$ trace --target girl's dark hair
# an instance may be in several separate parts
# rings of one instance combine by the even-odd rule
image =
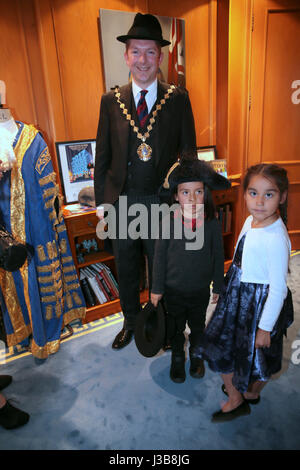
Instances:
[[[287,224],[287,215],[288,195],[289,181],[287,175],[287,171],[283,168],[275,164],[266,164],[262,163],[262,164],[253,165],[248,169],[243,182],[243,189],[245,193],[250,183],[250,179],[254,176],[260,175],[270,180],[275,183],[279,190],[281,197],[286,190],[287,193],[285,202],[279,205],[279,209],[280,215],[286,226]]]

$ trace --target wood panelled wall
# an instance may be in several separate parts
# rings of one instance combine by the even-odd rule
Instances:
[[[54,141],[95,138],[99,114],[100,99],[104,89],[104,82],[98,26],[99,8],[106,8],[127,11],[138,11],[168,16],[177,16],[186,20],[186,55],[187,85],[190,95],[195,117],[197,137],[197,145],[202,146],[216,144],[216,46],[217,0],[196,0],[167,0],[163,2],[155,0],[42,0],[0,0],[1,12],[0,25],[5,27],[4,44],[0,51],[1,64],[5,64],[0,73],[0,79],[5,80],[7,87],[7,101],[15,118],[36,125],[43,133],[54,154]]]
[[[219,156],[227,159],[228,173],[238,182],[248,163],[250,117],[249,106],[249,96],[251,89],[251,50],[253,38],[252,19],[254,8],[274,0],[66,0],[0,0],[0,32],[1,36],[0,57],[0,79],[7,83],[7,102],[15,119],[36,125],[42,132],[49,146],[56,171],[55,141],[95,138],[98,124],[100,99],[104,89],[104,82],[98,24],[99,8],[127,11],[149,12],[154,14],[184,18],[186,29],[186,78],[195,118],[198,146],[217,145]],[[240,196],[236,227],[238,231],[245,215],[242,195]],[[300,241],[300,221],[293,216],[291,228],[294,232],[294,239]],[[293,206],[299,206],[299,185],[293,185],[291,199]],[[278,0],[279,6],[292,0]],[[252,112],[251,120],[260,118]]]

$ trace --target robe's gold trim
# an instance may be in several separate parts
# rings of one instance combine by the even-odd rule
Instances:
[[[56,269],[60,268],[59,267],[59,260],[55,260],[50,264],[46,266],[37,266],[37,271],[40,273],[50,272],[54,273]]]
[[[65,278],[65,282],[67,282],[67,283],[75,280],[79,281],[78,280],[77,274],[73,274],[75,275],[66,275]]]
[[[32,340],[31,347],[31,351],[33,355],[34,356],[40,359],[44,359],[46,358],[51,354],[53,354],[57,352],[59,348],[60,344],[60,339],[46,343],[43,347],[38,346],[35,342],[36,341]]]
[[[23,160],[26,153],[31,144],[38,133],[38,131],[33,125],[25,125],[14,149],[16,157],[16,162],[11,171],[11,187],[10,212],[11,232],[15,239],[24,243],[26,242],[25,221],[25,210],[26,202],[24,181],[21,172]],[[23,282],[24,296],[31,324],[32,324],[32,316],[28,284],[28,260],[26,260],[22,267],[19,269]],[[10,318],[19,314],[14,310],[10,310]],[[7,296],[5,292],[5,302]],[[24,318],[22,314],[20,318]]]
[[[62,257],[62,263],[65,264],[66,264],[72,261],[73,263],[73,259],[72,256],[64,256],[66,257]]]
[[[59,186],[60,185],[56,184],[52,187],[48,188],[43,191],[43,198],[46,199],[50,197],[51,196],[55,196],[59,194]]]
[[[53,172],[52,172],[39,180],[39,182],[40,186],[44,186],[49,183],[51,182],[55,184],[56,182],[56,174]]]
[[[30,324],[26,325],[24,321],[23,313],[20,304],[17,292],[15,286],[14,278],[11,272],[0,269],[0,280],[2,293],[4,297],[5,303],[7,308],[10,313],[10,319],[14,333],[7,335],[7,342],[9,346],[14,345],[22,341],[31,333],[32,329]]]
[[[68,292],[66,295],[66,301],[68,309],[72,309],[73,305],[73,302],[71,294]]]
[[[75,266],[65,266],[67,267],[63,267],[64,274],[65,273],[74,272],[72,271],[76,272]]]
[[[66,231],[66,227],[64,223],[56,227],[56,229],[58,233],[62,233],[62,232]]]
[[[38,245],[37,248],[38,256],[40,261],[42,262],[46,261],[46,257],[45,253],[44,248],[42,245]]]
[[[77,305],[82,305],[82,301],[79,296],[77,292],[72,292],[72,295],[74,300]]]
[[[24,324],[22,328],[22,329],[17,332],[11,333],[13,334],[8,334],[6,335],[6,339],[8,347],[14,346],[16,345],[27,338],[32,332],[32,330],[31,325],[26,325]]]
[[[79,288],[80,286],[78,281],[76,282],[75,282],[72,284],[66,284],[66,286],[65,286],[67,291],[70,291],[74,289],[75,290]]]
[[[76,319],[84,318],[86,314],[86,308],[84,307],[79,307],[81,308],[76,308],[64,314],[63,319],[65,325],[69,324],[72,321]]]
[[[52,313],[53,308],[52,310],[52,305],[47,305],[46,308],[46,318],[47,320],[51,320],[52,319],[53,311]]]
[[[60,244],[60,249],[62,254],[66,254],[67,252],[67,243],[66,239],[61,239]]]
[[[40,156],[39,156],[35,166],[36,171],[41,175],[44,169],[48,163],[51,159],[51,158],[48,147],[47,147],[41,152]]]

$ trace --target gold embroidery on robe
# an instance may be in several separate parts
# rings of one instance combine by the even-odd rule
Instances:
[[[45,253],[44,248],[42,245],[38,245],[37,248],[38,256],[40,261],[42,262],[46,261],[46,257]]]
[[[51,157],[47,146],[41,153],[36,163],[35,170],[41,175],[45,167],[51,159]]]
[[[56,174],[53,172],[48,175],[47,175],[39,180],[40,187],[41,186],[43,186],[51,182],[54,183],[56,183]]]
[[[46,308],[46,318],[47,320],[51,320],[52,318],[52,305],[47,305]]]

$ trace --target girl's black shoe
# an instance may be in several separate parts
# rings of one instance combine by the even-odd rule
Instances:
[[[259,398],[253,399],[248,399],[244,397],[243,397],[246,402],[253,405],[258,404],[260,401],[260,396],[257,397]],[[228,396],[228,393],[227,392],[224,384],[222,384],[222,390],[225,395]]]
[[[251,412],[249,405],[246,401],[243,401],[239,406],[228,412],[224,412],[220,410],[214,413],[211,420],[213,422],[223,422],[230,421],[244,415],[249,415]]]

